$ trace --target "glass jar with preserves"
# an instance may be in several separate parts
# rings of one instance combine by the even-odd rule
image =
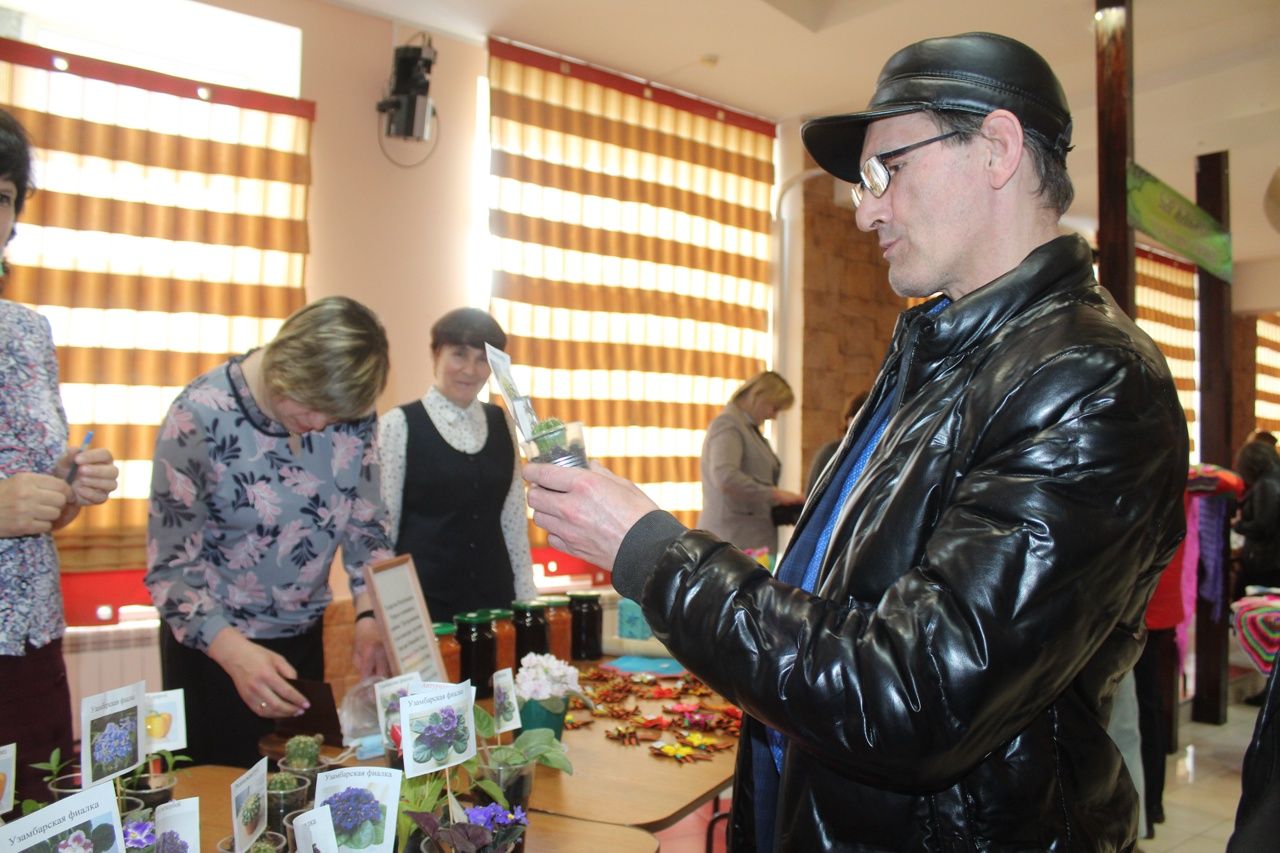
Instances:
[[[543,602],[534,600],[512,602],[513,620],[516,633],[516,654],[517,666],[528,653],[546,654],[549,650],[549,638],[546,617],[546,606]]]
[[[458,683],[461,679],[461,650],[456,634],[456,626],[451,622],[438,622],[432,625],[441,656],[447,680],[452,683]]]
[[[493,624],[497,646],[496,653],[496,670],[511,668],[514,674],[517,659],[516,652],[516,632],[513,622],[513,614],[511,610],[498,608],[485,611],[490,617]]]
[[[487,612],[474,611],[455,615],[456,636],[460,649],[460,680],[468,679],[475,688],[477,698],[486,698],[492,695],[492,677],[496,667],[496,644],[492,620]]]
[[[572,618],[569,607],[571,599],[562,595],[547,595],[537,599],[547,604],[546,617],[548,628],[550,653],[559,659],[567,661],[571,660],[572,644]]]
[[[603,610],[600,601],[600,593],[583,591],[569,592],[572,635],[571,654],[573,660],[593,660],[602,657]]]

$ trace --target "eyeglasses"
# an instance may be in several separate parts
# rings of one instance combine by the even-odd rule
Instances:
[[[960,131],[953,131],[886,152],[873,155],[864,162],[861,168],[861,181],[850,188],[855,209],[862,204],[864,190],[876,198],[882,197],[889,187],[892,173],[885,162],[925,146],[959,135]]]

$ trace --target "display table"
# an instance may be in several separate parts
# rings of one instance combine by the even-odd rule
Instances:
[[[562,739],[575,772],[570,776],[540,764],[537,768],[529,809],[563,816],[637,827],[652,831],[667,828],[708,802],[732,783],[736,758],[736,739],[721,734],[720,739],[734,741],[734,748],[715,753],[710,760],[681,764],[652,755],[647,745],[627,746],[605,738],[605,731],[620,724],[618,720],[598,718],[588,727],[564,732]],[[659,714],[664,701],[640,700],[636,703],[645,715]],[[575,711],[575,717],[589,719],[590,711]]]
[[[658,841],[653,835],[640,829],[549,814],[530,814],[524,850],[528,853],[579,853],[592,850],[606,850],[610,853],[655,853],[659,847]],[[215,853],[218,841],[231,833],[230,784],[246,771],[240,768],[208,765],[178,769],[179,782],[174,795],[179,798],[200,797],[201,849],[207,853]]]

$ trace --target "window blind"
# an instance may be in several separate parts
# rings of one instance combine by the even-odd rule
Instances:
[[[494,275],[491,311],[507,331],[518,384],[533,397],[538,416],[584,421],[589,454],[636,483],[685,524],[693,524],[701,505],[699,458],[705,429],[743,380],[766,367],[772,359],[770,207],[775,129],[772,124],[584,64],[500,41],[490,40],[490,152],[489,215]],[[530,527],[535,546],[546,541],[543,531]]]
[[[1199,374],[1198,283],[1194,265],[1140,248],[1135,251],[1136,277],[1135,300],[1138,324],[1155,342],[1168,362],[1188,424],[1190,444],[1190,463],[1199,462],[1199,419],[1200,401],[1198,385]]]
[[[152,453],[157,429],[171,401],[187,382],[229,357],[269,340],[287,315],[305,302],[302,285],[308,243],[306,211],[310,174],[309,143],[314,103],[216,86],[0,39],[0,104],[27,128],[35,147],[37,194],[29,200],[6,253],[12,267],[4,297],[33,306],[49,319],[58,350],[62,394],[74,443],[94,429],[94,446],[110,447],[121,470],[120,488],[104,506],[92,508],[56,535],[64,571],[144,567],[145,531]]]

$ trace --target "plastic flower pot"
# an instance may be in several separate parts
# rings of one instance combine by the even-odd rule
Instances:
[[[537,762],[530,761],[521,765],[489,765],[482,762],[477,765],[477,776],[495,783],[502,790],[509,810],[519,806],[527,811],[529,799],[531,795]],[[493,802],[481,788],[477,787],[472,792],[481,806]]]
[[[134,796],[126,796],[117,797],[118,809],[123,822],[127,816],[142,810],[146,807],[142,800]]]
[[[278,787],[279,783],[268,784],[267,793],[268,829],[285,835],[285,818],[287,814],[302,810],[308,799],[310,783],[306,777],[291,773],[287,775],[292,777],[292,783],[284,787]]]
[[[309,791],[315,791],[317,777],[319,773],[327,771],[334,768],[334,761],[322,755],[317,766],[308,768],[303,768],[291,766],[285,757],[278,759],[277,764],[279,771],[306,778],[309,784]]]
[[[78,793],[82,790],[82,774],[78,769],[58,777],[47,784],[48,789],[54,800],[59,800]]]
[[[287,848],[287,839],[282,835],[268,830],[262,833],[255,843],[264,842],[270,845],[278,853],[283,853]],[[220,839],[217,845],[218,853],[234,853],[235,847],[235,840],[233,835]]]
[[[533,439],[520,443],[527,460],[534,462],[555,464],[564,467],[588,467],[582,423],[578,421],[572,421],[536,435]]]
[[[283,821],[287,842],[287,846],[289,853],[295,853],[297,847],[293,824],[296,819],[310,809],[304,807],[290,812],[284,816]]]
[[[522,730],[542,728],[550,729],[558,741],[562,738],[565,717],[567,712],[567,703],[564,699],[546,700],[559,705],[558,711],[547,707],[543,700],[534,700],[530,699],[523,702],[520,707],[521,726]]]
[[[121,787],[128,796],[135,797],[142,801],[145,807],[153,809],[157,806],[170,801],[173,796],[173,792],[178,780],[176,774],[158,773],[156,774],[144,774],[136,778],[126,778],[121,781]]]

